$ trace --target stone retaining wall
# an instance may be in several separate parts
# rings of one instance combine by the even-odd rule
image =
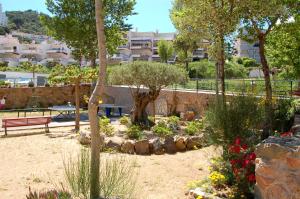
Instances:
[[[75,103],[75,98],[74,94],[75,90],[74,86],[63,86],[59,87],[47,87],[25,88],[0,88],[0,98],[7,96],[6,109],[21,108],[26,108],[32,99],[32,96],[38,96],[37,100],[41,107],[49,107],[49,106],[65,104],[68,102]],[[174,112],[178,112],[193,111],[201,115],[207,107],[210,100],[214,97],[213,93],[198,92],[192,91],[183,91],[163,90],[158,98],[155,102],[156,113],[162,115],[167,115]],[[124,106],[126,106],[124,112],[129,114],[133,104],[133,100],[129,87],[124,87],[108,86],[105,92],[104,103],[112,103]],[[89,96],[91,92],[90,85],[81,85],[81,106],[87,106],[82,97],[85,95]],[[153,105],[151,103],[148,108],[149,113],[151,113],[153,109]]]
[[[256,163],[256,199],[300,199],[300,139],[296,137],[276,138],[278,137],[270,137],[262,143],[258,145],[255,152],[257,156]]]

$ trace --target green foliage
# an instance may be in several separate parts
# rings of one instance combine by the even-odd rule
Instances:
[[[279,98],[274,105],[274,120],[273,118],[274,124],[274,130],[281,131],[279,132],[284,132],[289,131],[293,123],[295,108],[293,105],[293,99],[283,99]]]
[[[163,137],[168,136],[173,134],[172,130],[168,127],[167,123],[163,121],[159,121],[158,124],[155,125],[152,129],[153,133],[159,136]]]
[[[174,49],[172,43],[169,41],[164,40],[160,40],[158,43],[158,53],[162,62],[167,63],[170,58],[172,57],[174,53]]]
[[[231,144],[236,137],[247,138],[254,136],[254,138],[261,126],[263,115],[263,111],[258,100],[255,96],[243,96],[241,95],[232,97],[228,103],[224,106],[220,99],[217,99],[209,108],[206,114],[206,119],[211,129],[211,130],[207,132],[215,144],[219,145],[224,146]]]
[[[106,117],[103,117],[99,119],[99,127],[100,133],[103,133],[108,136],[113,136],[114,134],[114,128],[110,123],[110,119]]]
[[[300,76],[300,32],[299,28],[300,24],[300,16],[294,16],[294,22],[284,23],[279,25],[274,28],[270,34],[267,39],[267,46],[266,44],[267,54],[268,58],[272,66],[279,68],[282,70],[279,76],[288,79],[298,79]]]
[[[180,118],[176,116],[170,116],[169,118],[168,116],[167,123],[168,127],[174,132],[179,129],[179,124]]]
[[[132,125],[127,129],[126,133],[129,138],[134,139],[138,139],[142,138],[143,134],[143,132],[140,126],[136,125]]]
[[[107,157],[103,158],[101,155],[99,174],[100,177],[99,182],[100,186],[99,188],[101,197],[106,198],[118,198],[122,199],[131,198],[134,192],[135,188],[135,179],[136,175],[134,166],[134,162],[132,162],[123,157],[118,156],[114,157]],[[86,149],[82,149],[81,153],[77,157],[77,159],[70,158],[64,161],[64,170],[67,184],[73,196],[80,199],[89,199],[90,181],[90,151]]]
[[[189,135],[194,135],[200,133],[200,132],[204,127],[203,121],[191,121],[193,122],[188,122],[187,126],[185,130],[185,133]]]
[[[123,116],[119,119],[120,123],[120,124],[125,125],[129,125],[130,124],[130,120],[129,117],[125,116]]]
[[[41,23],[39,18],[42,16],[46,18],[50,17],[47,14],[39,13],[36,11],[31,10],[27,10],[25,11],[7,11],[6,14],[8,18],[8,28],[11,30],[19,30],[17,31],[33,34],[45,34],[46,32],[44,28]]]
[[[46,0],[46,6],[52,15],[51,18],[43,17],[41,19],[49,34],[58,40],[66,42],[69,46],[73,47],[76,52],[80,52],[81,56],[83,55],[90,60],[95,61],[98,49],[97,46],[97,38],[95,18],[95,6],[94,0]],[[125,23],[127,17],[134,14],[133,9],[135,4],[135,0],[124,0],[120,1],[116,0],[104,1],[105,21],[105,28],[106,44],[109,54],[116,52],[117,47],[124,43],[122,33],[131,29],[131,25]]]
[[[5,35],[10,33],[10,31],[8,27],[0,27],[0,35]]]
[[[31,81],[28,83],[28,87],[34,87],[34,82]]]
[[[229,62],[225,63],[225,77],[228,78],[246,78],[248,76],[247,71],[247,69],[233,61],[227,61]]]
[[[211,78],[215,77],[215,63],[211,61],[209,61],[205,59],[198,62],[193,62],[189,64],[189,77],[192,78]]]
[[[131,63],[112,68],[109,77],[109,83],[117,85],[122,85],[135,86],[139,88],[143,86],[150,89],[150,91],[160,90],[163,88],[168,86],[172,84],[186,82],[187,78],[185,71],[175,66],[162,63],[150,62],[144,62],[136,61]]]
[[[40,192],[34,191],[33,193],[30,187],[29,189],[29,193],[30,194],[26,195],[26,199],[72,199],[71,194],[64,190],[49,190]]]

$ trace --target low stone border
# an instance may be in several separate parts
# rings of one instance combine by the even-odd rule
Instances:
[[[105,149],[110,149],[124,153],[130,154],[145,155],[149,155],[153,154],[160,155],[167,153],[168,154],[174,154],[178,152],[184,152],[184,151],[197,149],[203,147],[204,140],[203,139],[203,135],[191,136],[182,136],[177,135],[173,136],[163,137],[156,137],[149,139],[134,140],[130,139],[126,139],[122,137],[117,136],[109,137],[105,137]],[[81,144],[86,145],[90,145],[91,141],[89,134],[89,132],[84,132],[84,131],[79,134],[78,140]]]

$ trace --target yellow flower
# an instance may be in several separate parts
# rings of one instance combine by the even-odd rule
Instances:
[[[201,196],[199,196],[195,199],[203,199],[203,197]]]
[[[225,183],[226,179],[224,175],[219,172],[215,171],[214,171],[210,174],[209,178],[212,184],[215,185],[220,185],[224,183]]]

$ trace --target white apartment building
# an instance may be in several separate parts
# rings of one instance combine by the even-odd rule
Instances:
[[[12,35],[6,35],[4,36],[0,36],[0,61],[5,62],[10,66],[18,66],[22,62],[29,61],[38,64],[45,65],[49,62],[56,62],[65,65],[71,62],[75,62],[71,55],[71,49],[68,48],[65,43],[54,40],[50,38],[44,41],[39,44],[35,43],[35,41],[29,44],[24,43],[20,43],[17,37],[13,37]]]
[[[7,25],[8,19],[5,13],[5,12],[2,11],[2,5],[0,2],[0,26],[2,26],[6,27]]]
[[[249,43],[245,41],[240,38],[237,38],[235,42],[235,46],[236,54],[237,57],[248,57],[254,59],[259,63],[262,61],[260,61],[259,48],[259,42]]]
[[[118,53],[111,58],[112,60],[121,62],[125,62],[137,60],[152,61],[161,61],[158,53],[158,42],[162,40],[170,41],[170,42],[174,41],[176,37],[176,33],[159,33],[158,31],[154,32],[145,32],[129,31],[124,37],[127,41],[125,45],[118,47]],[[193,52],[193,60],[199,60],[207,57],[207,48],[199,48]],[[174,56],[170,58],[169,62],[171,63],[175,62],[176,58],[176,53]]]

